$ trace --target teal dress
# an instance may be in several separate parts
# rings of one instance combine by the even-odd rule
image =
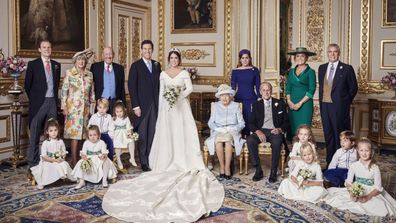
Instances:
[[[301,125],[304,124],[311,126],[312,122],[313,110],[313,98],[316,88],[316,75],[314,70],[307,65],[306,69],[298,76],[295,74],[296,67],[290,70],[286,84],[286,95],[289,95],[292,102],[297,103],[305,96],[309,97],[309,100],[303,104],[299,110],[292,110],[289,108],[288,112],[291,128],[291,132],[287,135],[290,140],[296,133],[297,128]]]

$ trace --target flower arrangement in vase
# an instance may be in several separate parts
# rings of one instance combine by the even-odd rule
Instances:
[[[10,57],[0,60],[0,69],[3,74],[8,75],[14,79],[14,84],[12,87],[13,90],[18,90],[22,89],[22,87],[18,85],[18,79],[21,75],[22,72],[26,70],[27,66],[24,60],[21,58],[17,56],[8,56]]]
[[[198,69],[196,67],[192,67],[190,68],[185,68],[185,70],[189,73],[192,80],[193,80],[197,79]]]
[[[391,99],[396,99],[396,73],[391,72],[387,72],[389,73],[383,77],[382,78],[381,82],[383,82],[381,83],[388,86],[388,88],[393,88],[394,92],[395,90],[395,96]]]

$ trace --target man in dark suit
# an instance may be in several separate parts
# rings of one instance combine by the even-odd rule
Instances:
[[[356,77],[353,67],[351,65],[345,64],[339,61],[340,49],[337,44],[330,44],[327,50],[329,63],[320,65],[319,70],[319,96],[320,110],[322,123],[326,145],[327,157],[326,155],[327,166],[331,161],[332,157],[338,148],[340,148],[340,143],[339,134],[345,130],[351,130],[350,107],[355,96],[357,94],[358,88]]]
[[[259,100],[252,105],[252,114],[248,122],[249,128],[253,133],[247,137],[247,144],[251,160],[256,170],[252,181],[260,181],[263,177],[263,173],[258,152],[258,145],[262,142],[267,142],[271,143],[272,153],[271,173],[268,181],[272,183],[277,181],[277,172],[281,149],[281,144],[282,146],[284,136],[283,134],[289,130],[289,121],[285,102],[271,97],[272,91],[272,85],[268,82],[262,82],[260,86],[260,91],[263,100]]]
[[[49,118],[57,118],[57,110],[58,92],[60,77],[60,63],[50,59],[51,53],[52,51],[51,44],[47,39],[40,42],[38,50],[41,55],[41,57],[29,62],[28,64],[24,86],[27,95],[29,99],[29,116],[30,138],[30,145],[27,151],[27,160],[30,167],[36,166],[40,160],[39,139],[45,123]]]
[[[125,104],[125,89],[124,85],[125,79],[124,67],[121,65],[113,62],[114,54],[114,50],[110,47],[104,47],[102,57],[103,61],[92,64],[91,69],[90,69],[93,74],[94,81],[95,97],[96,101],[101,98],[105,98],[109,100],[109,108],[108,113],[111,114],[113,113],[113,108],[114,104],[117,100],[121,100]]]
[[[141,48],[142,58],[136,61],[132,64],[129,72],[128,87],[129,93],[131,97],[132,107],[136,118],[133,123],[139,134],[139,156],[141,165],[143,171],[150,171],[148,159],[155,132],[155,128],[158,112],[159,88],[159,78],[161,70],[160,64],[156,61],[152,60],[153,44],[151,40],[144,40],[141,44]]]

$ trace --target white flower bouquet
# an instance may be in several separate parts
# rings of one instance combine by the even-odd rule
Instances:
[[[65,159],[67,153],[68,152],[63,150],[59,150],[57,151],[53,154],[53,158],[58,159]]]
[[[88,160],[82,160],[81,164],[80,166],[82,171],[87,173],[91,171],[93,166],[93,163],[91,158],[86,159]]]
[[[300,169],[297,175],[297,179],[299,183],[299,186],[301,186],[304,180],[307,180],[312,178],[313,176],[313,172],[311,170],[307,169]]]
[[[176,104],[177,100],[181,93],[181,87],[179,86],[167,85],[169,86],[166,86],[162,96],[166,99],[165,100],[169,103],[170,108],[171,108]]]
[[[364,189],[362,185],[358,183],[353,183],[348,189],[352,195],[353,196],[358,198],[359,197],[363,196],[364,194]]]
[[[132,140],[134,141],[138,141],[139,137],[139,134],[137,132],[133,132],[131,136]]]

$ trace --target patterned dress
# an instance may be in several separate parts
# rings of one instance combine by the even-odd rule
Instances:
[[[93,113],[93,111],[95,104],[94,86],[92,73],[89,71],[87,69],[82,77],[74,66],[72,69],[66,71],[66,74],[63,80],[63,85],[61,91],[61,109],[67,111],[67,116],[65,117],[64,138],[69,139],[75,139],[80,140],[84,138],[84,133],[89,119],[89,115]]]

